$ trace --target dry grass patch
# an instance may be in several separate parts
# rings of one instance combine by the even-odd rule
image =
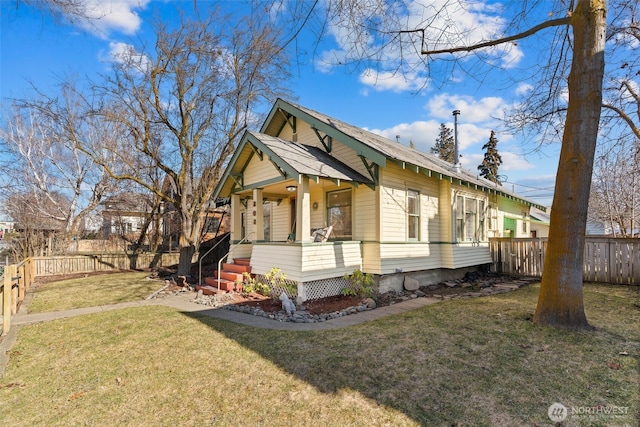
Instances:
[[[143,307],[96,314],[21,328],[0,391],[0,413],[6,414],[6,425],[294,425],[298,426],[337,425],[451,425],[459,422],[466,426],[525,425],[551,425],[546,409],[554,402],[577,407],[615,406],[629,408],[626,415],[570,416],[565,425],[637,425],[639,402],[640,309],[637,289],[591,285],[584,290],[588,318],[597,329],[592,332],[561,331],[534,325],[528,320],[536,306],[537,285],[497,296],[436,304],[415,311],[350,328],[319,332],[290,332],[255,329],[198,315],[186,315],[164,307]]]
[[[144,298],[154,291],[160,289],[163,285],[163,281],[148,279],[149,272],[125,272],[96,275],[45,283],[38,285],[34,292],[27,308],[29,313],[38,313],[112,304],[139,300]]]

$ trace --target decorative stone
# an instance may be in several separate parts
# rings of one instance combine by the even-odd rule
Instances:
[[[373,309],[377,306],[375,301],[371,298],[366,298],[363,302],[364,306],[365,304],[368,309]]]
[[[404,278],[404,288],[409,291],[414,291],[419,289],[420,285],[419,281],[410,277],[406,276]]]

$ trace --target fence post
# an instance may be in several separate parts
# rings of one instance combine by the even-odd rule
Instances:
[[[3,301],[3,327],[2,334],[3,336],[8,334],[11,324],[11,291],[12,287],[11,272],[10,266],[6,266],[4,274]]]

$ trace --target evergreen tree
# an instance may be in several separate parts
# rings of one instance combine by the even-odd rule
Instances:
[[[431,149],[431,153],[437,155],[441,159],[448,162],[453,164],[455,162],[454,155],[454,146],[455,142],[454,140],[453,131],[449,128],[445,126],[445,124],[441,123],[440,128],[439,135],[436,140],[436,144]]]
[[[480,176],[501,186],[501,182],[498,176],[498,168],[502,163],[502,159],[497,149],[497,145],[498,141],[495,135],[495,131],[492,130],[490,136],[489,141],[481,148],[486,150],[482,164],[478,166],[478,170],[480,170]]]

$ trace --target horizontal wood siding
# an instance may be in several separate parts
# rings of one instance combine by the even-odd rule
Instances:
[[[393,163],[388,163],[387,167],[381,173],[381,184],[380,189],[383,224],[381,241],[407,241],[407,190],[414,190],[420,193],[420,232],[419,241],[440,241],[440,225],[438,219],[439,197],[439,180],[408,169],[404,169]]]
[[[272,178],[280,177],[281,175],[267,158],[266,154],[261,161],[257,155],[254,155],[244,173],[244,185],[248,185],[256,183],[263,182]]]
[[[365,241],[374,240],[379,240],[378,232],[379,230],[379,222],[378,224],[379,210],[377,200],[378,192],[371,189],[365,186],[359,186],[355,191],[353,215],[354,215],[353,228],[354,226],[353,235],[354,240],[361,240]]]
[[[635,239],[596,237],[591,236],[585,239],[583,278],[584,282],[597,282],[621,284],[640,285],[640,239]],[[536,277],[542,277],[547,242],[547,238],[527,238],[519,239],[497,238],[491,240],[490,244],[494,271]]]
[[[272,230],[271,241],[281,242],[285,242],[288,236],[291,232],[290,225],[290,209],[291,211],[290,199],[284,199],[280,204],[274,203],[272,205],[271,220]]]
[[[382,274],[382,263],[380,255],[380,246],[381,246],[379,242],[363,242],[362,246],[363,268],[363,272],[374,274]]]
[[[492,263],[491,255],[488,243],[481,243],[479,244],[465,244],[451,245],[454,265],[450,267],[447,267],[455,269],[465,267],[488,264]]]
[[[258,244],[254,245],[251,257],[252,272],[258,274],[264,274],[274,267],[280,268],[286,275],[288,279],[300,282],[304,282],[339,277],[358,269],[362,268],[362,257],[359,242],[339,242],[341,243],[289,244]]]
[[[441,245],[437,244],[421,243],[380,243],[381,274],[389,274],[399,272],[406,272],[436,269],[441,267],[441,258],[440,249]]]

